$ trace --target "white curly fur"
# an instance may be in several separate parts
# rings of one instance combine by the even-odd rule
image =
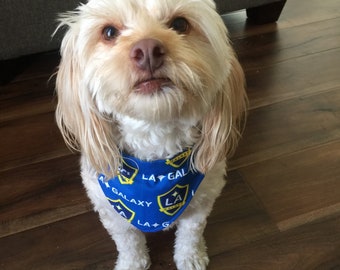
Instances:
[[[135,270],[148,269],[151,264],[144,235],[113,210],[104,195],[97,181],[99,171],[113,175],[120,163],[122,150],[145,161],[168,158],[190,146],[193,150],[193,167],[206,175],[189,206],[175,223],[177,227],[174,259],[179,270],[205,270],[209,261],[203,236],[206,219],[223,187],[227,156],[235,150],[240,133],[240,128],[246,105],[243,73],[229,42],[226,28],[216,11],[213,0],[126,0],[122,1],[108,0],[91,0],[74,11],[61,15],[60,27],[67,26],[61,49],[62,58],[58,72],[56,85],[58,98],[56,114],[57,123],[68,145],[82,152],[81,172],[85,188],[104,226],[115,241],[119,253],[115,270]],[[131,55],[135,45],[142,40],[157,40],[162,48],[162,64],[154,70],[140,68]],[[171,22],[178,17],[186,19],[189,28],[182,32],[171,29]],[[103,30],[110,25],[118,32],[113,38],[104,37]],[[155,78],[159,81],[155,85],[147,86],[142,83]],[[140,92],[138,87],[144,87],[144,92]]]

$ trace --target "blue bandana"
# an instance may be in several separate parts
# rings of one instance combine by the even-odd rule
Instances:
[[[148,162],[123,154],[122,166],[119,168],[117,176],[111,179],[107,179],[105,175],[100,174],[98,178],[99,183],[106,197],[115,210],[123,217],[138,229],[144,232],[154,232],[162,230],[167,227],[179,217],[187,207],[204,177],[202,173],[190,171],[190,164],[191,148],[170,159]]]

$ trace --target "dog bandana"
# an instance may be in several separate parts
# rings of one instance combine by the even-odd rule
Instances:
[[[105,175],[99,174],[98,181],[107,199],[115,210],[130,223],[143,232],[154,232],[159,231],[167,227],[177,219],[181,215],[188,205],[204,177],[200,172],[193,172],[190,168],[190,164],[191,148],[170,159],[163,160],[159,160],[148,162],[123,154],[122,166],[118,170],[118,175],[111,179],[107,179]]]

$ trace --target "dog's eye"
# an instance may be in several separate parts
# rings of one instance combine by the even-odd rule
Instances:
[[[112,26],[107,26],[105,27],[104,27],[102,32],[104,39],[110,41],[116,38],[119,34],[119,30]]]
[[[180,34],[184,34],[188,32],[190,27],[189,23],[185,18],[181,17],[177,17],[171,22],[170,27],[172,29],[178,33]]]

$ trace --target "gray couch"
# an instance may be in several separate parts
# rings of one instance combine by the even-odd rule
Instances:
[[[38,53],[57,49],[60,43],[61,33],[51,40],[51,36],[56,26],[56,17],[58,13],[73,9],[79,4],[80,0],[30,0],[0,0],[0,60],[4,60],[26,55]],[[220,14],[242,9],[247,9],[248,18],[256,23],[263,23],[275,21],[277,20],[284,5],[285,0],[216,0],[217,8]]]

